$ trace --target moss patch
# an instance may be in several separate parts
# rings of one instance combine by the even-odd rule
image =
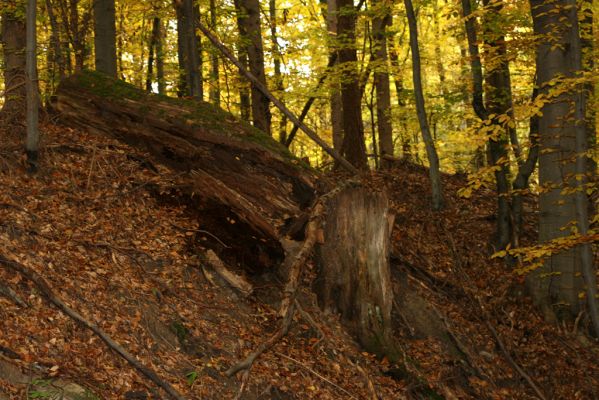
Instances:
[[[162,107],[152,107],[156,103],[180,109],[181,113],[177,116],[186,124],[212,133],[241,139],[254,143],[288,160],[299,166],[306,167],[305,163],[294,157],[287,148],[263,132],[253,127],[246,121],[242,121],[231,114],[207,102],[183,98],[174,98],[162,95],[148,93],[137,87],[121,80],[114,79],[102,73],[94,71],[84,71],[73,75],[61,84],[77,87],[80,90],[90,92],[98,96],[109,99],[117,103],[126,99],[143,103],[139,108],[140,115],[147,115],[152,114],[159,117],[167,117],[167,112]]]

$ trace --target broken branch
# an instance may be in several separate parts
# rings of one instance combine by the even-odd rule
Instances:
[[[180,400],[186,400],[181,394],[168,383],[163,380],[152,370],[148,367],[144,365],[100,328],[96,325],[65,304],[61,299],[56,296],[46,280],[35,271],[22,264],[8,258],[0,254],[0,264],[18,273],[36,285],[42,294],[53,304],[60,310],[86,328],[92,331],[98,336],[113,350],[123,358],[137,370],[168,393],[173,399]]]

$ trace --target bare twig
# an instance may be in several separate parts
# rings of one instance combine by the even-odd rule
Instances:
[[[275,354],[283,358],[292,362],[314,375],[323,381],[327,383],[336,388],[348,396],[352,399],[356,399],[358,398],[342,387],[333,382],[299,361],[293,358],[279,352],[275,352]]]
[[[233,366],[226,371],[226,375],[230,377],[243,370],[249,370],[257,358],[263,353],[275,344],[288,333],[293,319],[294,311],[294,305],[292,304],[289,308],[286,315],[277,331],[268,339],[261,344],[255,351],[251,353],[242,361]]]
[[[95,324],[91,322],[65,304],[62,300],[55,295],[52,289],[43,277],[33,270],[20,263],[19,263],[0,254],[0,264],[20,274],[27,279],[34,283],[44,296],[61,311],[79,323],[86,328],[92,331],[99,337],[113,350],[123,358],[138,371],[164,390],[174,399],[179,400],[186,400],[183,396],[167,382],[163,380],[152,370],[139,361],[135,357],[116,342],[105,332]]]

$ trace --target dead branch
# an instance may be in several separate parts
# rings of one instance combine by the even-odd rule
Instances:
[[[275,352],[275,354],[294,363],[309,372],[325,382],[331,385],[339,390],[353,399],[358,399],[355,396],[345,389],[338,385],[333,382],[297,360],[293,358],[279,352]]]
[[[30,306],[22,300],[10,287],[4,285],[4,284],[0,283],[0,296],[5,296],[19,306],[23,308],[27,308]]]
[[[484,307],[479,297],[477,297],[478,304],[484,316],[484,321],[487,327],[491,333],[506,359],[511,366],[528,384],[533,390],[540,399],[545,400],[547,399],[543,393],[540,389],[528,374],[518,364],[513,358],[505,346],[498,333],[490,322],[488,318]]]
[[[319,198],[314,205],[310,218],[306,227],[306,238],[302,247],[298,253],[293,255],[294,259],[290,267],[289,278],[284,290],[284,295],[279,312],[279,315],[283,317],[280,327],[273,335],[259,346],[255,351],[251,353],[242,361],[232,366],[226,371],[226,375],[230,377],[243,370],[249,370],[257,358],[263,353],[270,348],[288,333],[295,313],[295,300],[303,265],[310,254],[313,247],[316,242],[320,225],[321,219],[324,213],[326,201],[337,194],[346,187],[356,182],[349,180]]]
[[[288,333],[292,322],[295,309],[293,303],[288,309],[286,315],[277,331],[268,339],[261,344],[255,351],[251,353],[242,361],[229,368],[226,372],[227,377],[231,377],[243,370],[249,370],[257,358],[263,353],[275,344]]]
[[[186,400],[183,396],[167,382],[163,380],[152,370],[139,361],[119,344],[112,339],[109,335],[96,325],[65,304],[60,298],[56,296],[46,280],[35,271],[22,264],[8,258],[0,254],[0,264],[18,273],[36,285],[42,294],[53,304],[60,310],[86,328],[92,331],[99,337],[113,350],[123,358],[138,371],[168,393],[173,399],[180,400]]]
[[[228,284],[239,291],[246,297],[252,294],[253,290],[253,285],[242,276],[236,274],[230,271],[221,259],[212,250],[208,250],[205,257],[207,262],[213,271],[217,273]]]
[[[232,52],[223,45],[210,30],[199,21],[197,21],[197,26],[200,30],[224,56],[230,60],[249,81],[273,103],[293,124],[299,126],[306,135],[322,148],[326,152],[349,172],[355,175],[360,175],[360,171],[345,159],[345,158],[318,136],[316,132],[308,127],[279,100],[270,92],[264,84],[263,84],[239,62]]]

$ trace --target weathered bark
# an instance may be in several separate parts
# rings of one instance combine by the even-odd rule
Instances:
[[[337,5],[338,51],[339,64],[345,73],[341,83],[342,118],[344,135],[341,150],[342,155],[355,167],[359,169],[368,169],[364,135],[364,130],[361,111],[361,97],[359,80],[360,76],[357,70],[357,54],[355,41],[356,15],[353,0],[336,0]]]
[[[216,251],[223,249],[223,243],[230,247],[221,256],[230,265],[243,261],[248,267],[257,269],[278,265],[284,256],[279,240],[285,222],[301,212],[314,198],[313,175],[309,170],[297,165],[284,147],[264,134],[216,107],[201,101],[185,101],[154,96],[120,81],[112,81],[88,72],[68,78],[59,86],[53,108],[60,116],[62,122],[112,136],[130,144],[147,150],[154,160],[182,172],[184,184],[172,189],[185,194],[176,201],[186,201],[191,209],[197,209],[203,228],[219,238],[212,243]],[[166,202],[170,195],[163,195]]]
[[[5,123],[20,122],[24,120],[26,109],[25,66],[25,49],[26,45],[25,34],[25,21],[22,14],[8,11],[3,11],[2,18],[1,36],[4,60],[4,104],[0,113]]]
[[[260,19],[260,5],[258,0],[235,0],[235,3],[238,15],[238,23],[243,25],[245,31],[240,33],[247,50],[249,69],[252,74],[265,86],[267,86],[264,65],[264,55]],[[251,85],[251,98],[252,120],[255,127],[271,135],[271,115],[269,107],[270,101],[255,85]]]
[[[319,305],[326,311],[339,312],[344,323],[367,351],[394,358],[396,354],[390,338],[390,326],[393,297],[389,265],[390,228],[392,224],[392,217],[389,211],[386,193],[376,193],[365,187],[347,187],[326,203],[327,213],[323,227],[324,235],[324,242],[316,247],[316,257],[318,268],[318,274],[315,284]]]
[[[116,46],[116,29],[115,0],[93,0],[94,22],[94,38],[95,56],[96,70],[112,77],[117,77]]]
[[[551,96],[542,108],[539,126],[539,180],[542,190],[539,197],[540,216],[539,221],[539,241],[541,244],[569,235],[569,229],[564,229],[577,219],[576,194],[564,192],[564,189],[576,187],[576,144],[576,123],[572,117],[573,113],[572,105],[577,108],[579,101],[571,89],[557,96]],[[571,37],[578,36],[578,32],[571,32],[578,27],[571,19],[571,14],[567,9],[573,5],[567,0],[550,2],[531,0],[534,32],[539,39],[537,46],[537,67],[539,95],[548,95],[551,89],[547,83],[560,76],[572,77],[573,73],[571,60],[576,56]],[[559,250],[528,276],[528,283],[534,302],[543,309],[549,318],[554,311],[559,318],[575,318],[580,311],[583,303],[579,295],[584,289],[581,266],[581,253],[579,247],[573,249]]]
[[[439,160],[433,139],[431,135],[426,113],[421,76],[421,66],[418,39],[417,23],[416,18],[411,0],[404,0],[410,33],[410,46],[412,54],[414,92],[417,112],[421,130],[422,137],[425,144],[427,155],[429,162],[429,174],[431,182],[432,194],[432,209],[439,210],[443,208],[443,199]]]
[[[393,157],[394,151],[392,132],[391,114],[390,83],[388,68],[387,43],[387,32],[386,27],[391,24],[390,3],[388,0],[378,1],[376,5],[383,9],[377,11],[377,17],[373,20],[374,52],[374,60],[377,64],[374,74],[374,84],[376,88],[376,103],[377,125],[381,158],[386,155]],[[382,158],[382,166],[389,166],[389,163]]]

